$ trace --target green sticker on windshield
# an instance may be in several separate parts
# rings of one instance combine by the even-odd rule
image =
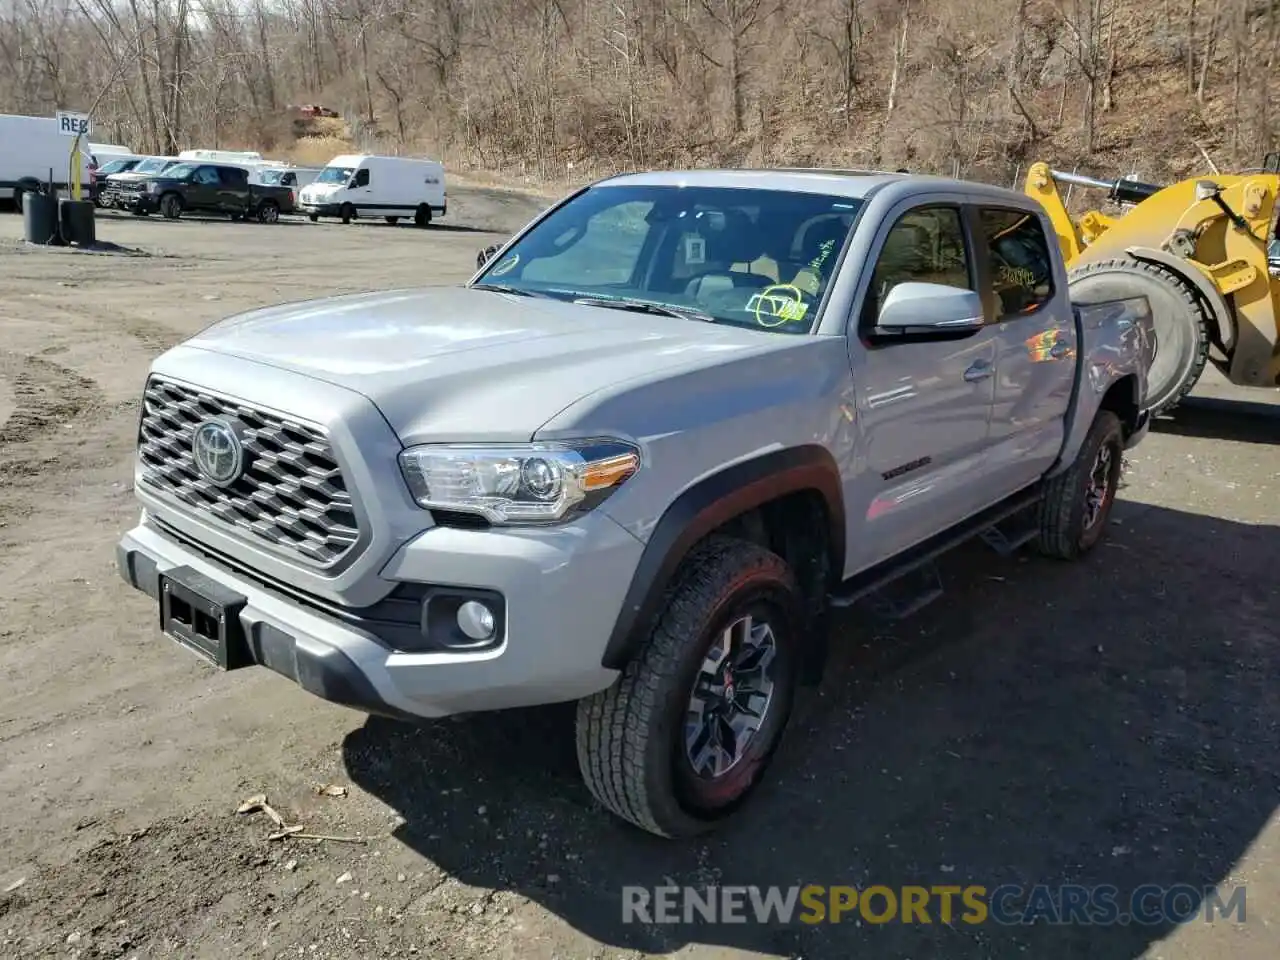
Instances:
[[[513,270],[517,265],[520,259],[518,254],[513,254],[494,267],[491,273],[492,276],[502,276]]]
[[[804,294],[799,288],[791,284],[774,284],[751,296],[746,309],[753,314],[758,325],[765,327],[777,327],[789,322],[801,322],[807,314],[810,305],[803,302]]]

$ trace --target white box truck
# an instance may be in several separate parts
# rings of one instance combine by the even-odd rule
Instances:
[[[331,160],[312,183],[303,188],[299,194],[298,211],[308,215],[313,222],[322,217],[339,217],[344,224],[360,217],[380,217],[394,225],[402,218],[412,218],[418,227],[427,227],[435,216],[444,216],[448,210],[444,166],[438,161],[417,158],[365,155],[339,155]]]
[[[51,178],[54,190],[66,190],[69,185],[70,161],[73,138],[60,133],[55,118],[18,115],[0,115],[0,200],[14,200],[20,211],[22,193],[42,191]],[[90,156],[87,142],[82,144],[80,163],[80,182],[87,198],[91,189]]]

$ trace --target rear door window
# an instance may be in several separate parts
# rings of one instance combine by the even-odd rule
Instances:
[[[1053,260],[1050,254],[1050,245],[1039,216],[1031,212],[1012,209],[984,207],[978,210],[978,218],[989,261],[991,299],[998,307],[1000,320],[1009,320],[1032,312],[1051,299],[1054,293]]]

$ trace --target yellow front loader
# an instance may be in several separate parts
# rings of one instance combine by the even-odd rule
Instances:
[[[1122,178],[1111,182],[1055,171],[1043,162],[1032,165],[1025,182],[1025,192],[1041,201],[1053,225],[1068,267],[1071,297],[1078,302],[1145,295],[1150,299],[1157,328],[1157,355],[1150,374],[1149,399],[1152,413],[1171,410],[1194,386],[1210,361],[1234,384],[1257,387],[1280,386],[1280,338],[1276,329],[1280,307],[1280,279],[1273,277],[1268,255],[1274,241],[1277,194],[1280,189],[1280,155],[1270,154],[1259,173],[1203,176],[1161,187]],[[1059,183],[1105,190],[1113,202],[1132,206],[1115,217],[1091,210],[1073,221],[1060,194]]]

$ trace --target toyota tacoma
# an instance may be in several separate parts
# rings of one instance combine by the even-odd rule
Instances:
[[[486,257],[471,280],[456,286],[367,293],[260,309],[221,321],[155,359],[141,401],[134,483],[142,517],[117,546],[121,576],[156,602],[160,632],[226,671],[259,664],[334,703],[407,720],[576,700],[580,770],[593,795],[612,813],[662,837],[686,837],[716,826],[755,789],[782,739],[797,691],[821,678],[830,608],[898,592],[903,616],[937,593],[908,587],[945,550],[976,536],[1005,554],[1028,544],[1063,560],[1084,556],[1104,535],[1127,449],[1147,431],[1146,376],[1157,344],[1145,298],[1073,304],[1053,227],[1035,201],[1005,188],[911,175],[778,170],[655,172],[614,177],[571,193]]]

